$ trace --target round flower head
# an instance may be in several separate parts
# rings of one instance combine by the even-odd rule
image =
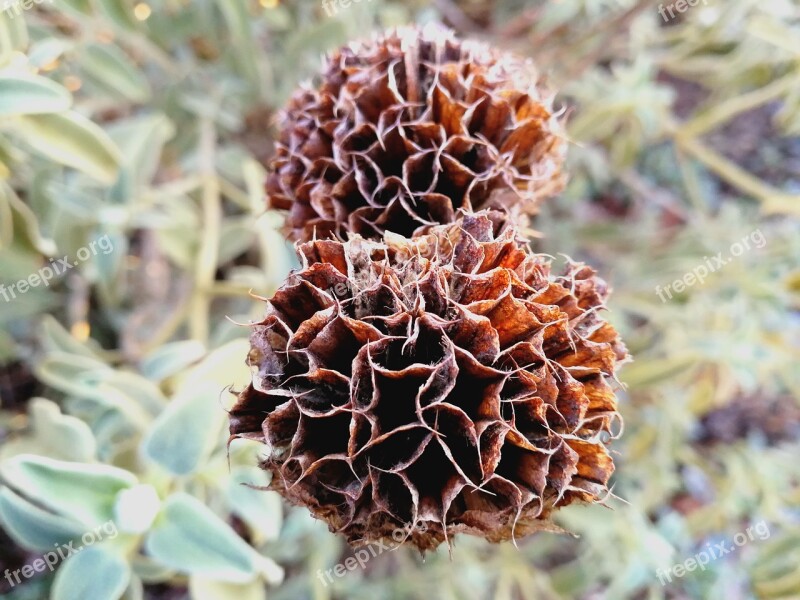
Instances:
[[[305,87],[294,94],[281,118],[281,133],[266,185],[270,207],[288,211],[287,229],[291,239],[305,241],[355,233],[376,240],[386,231],[409,236],[433,225],[452,223],[460,209],[471,211],[490,208],[514,217],[535,212],[540,200],[559,191],[563,185],[561,169],[565,147],[561,127],[553,113],[551,95],[538,85],[538,77],[531,62],[493,50],[481,43],[457,40],[451,32],[437,27],[397,29],[369,42],[349,45],[333,53],[316,87]]]
[[[434,227],[412,241],[389,233],[377,242],[354,236],[349,241],[321,240],[299,245],[304,264],[267,302],[266,317],[253,327],[249,361],[253,370],[252,383],[240,393],[230,415],[230,436],[255,439],[268,445],[262,466],[273,473],[271,486],[291,502],[305,507],[354,545],[392,538],[400,531],[421,550],[431,549],[460,531],[500,542],[549,526],[553,510],[576,501],[602,502],[614,467],[606,446],[618,418],[615,394],[609,382],[627,352],[613,327],[600,316],[608,288],[589,267],[569,262],[563,275],[552,275],[548,258],[532,253],[513,228],[493,223],[488,213],[460,215],[454,224]]]

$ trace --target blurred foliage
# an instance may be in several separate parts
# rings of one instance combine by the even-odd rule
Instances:
[[[655,3],[632,0],[525,2],[518,0],[361,1],[328,13],[320,2],[220,0],[56,0],[20,13],[0,12],[0,283],[8,287],[64,256],[74,258],[94,241],[108,235],[114,251],[90,257],[62,276],[9,302],[0,297],[0,524],[18,546],[0,555],[0,566],[14,569],[111,518],[120,534],[13,589],[0,588],[10,598],[184,598],[211,599],[442,598],[800,598],[800,144],[800,6],[789,0],[708,0],[665,22]],[[590,261],[615,288],[609,308],[637,360],[623,371],[625,434],[614,446],[619,462],[611,509],[576,507],[563,511],[559,523],[578,537],[540,534],[514,545],[494,546],[467,537],[423,560],[403,548],[376,556],[366,566],[328,584],[318,575],[354,553],[304,512],[284,507],[277,495],[240,484],[266,485],[254,463],[259,448],[237,441],[226,455],[226,388],[245,382],[246,322],[258,317],[262,306],[248,295],[270,296],[296,261],[279,232],[280,218],[264,211],[262,180],[274,137],[273,117],[294,87],[317,70],[322,52],[381,27],[440,19],[464,33],[534,58],[569,114],[571,184],[536,222],[538,250]],[[765,519],[771,534],[662,587],[656,574]],[[758,229],[767,241],[664,303],[656,292]]]

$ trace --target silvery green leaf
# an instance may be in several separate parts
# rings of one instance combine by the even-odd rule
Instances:
[[[176,374],[203,358],[206,353],[206,348],[202,343],[192,340],[187,340],[164,344],[152,352],[141,361],[140,368],[144,376],[153,381],[159,382]]]
[[[166,198],[158,203],[158,211],[166,225],[155,228],[157,242],[159,247],[173,263],[182,268],[189,269],[193,267],[199,245],[201,219],[197,205],[190,197],[183,195]]]
[[[9,487],[0,488],[0,521],[5,529],[17,543],[24,547],[41,551],[53,549],[54,544],[61,544],[78,537],[85,531],[88,525],[66,517],[46,511],[30,502],[13,491]]]
[[[111,191],[112,199],[119,203],[124,203],[137,196],[140,189],[149,184],[156,173],[164,144],[175,134],[175,127],[167,117],[160,113],[141,115],[116,123],[108,129],[108,134],[121,150],[123,155],[123,172],[125,176],[121,176]]]
[[[120,370],[110,372],[94,373],[97,380],[109,385],[124,393],[125,397],[132,400],[151,415],[156,416],[163,410],[167,403],[167,398],[156,384],[138,374]]]
[[[283,517],[283,508],[280,496],[275,492],[256,489],[252,486],[263,487],[269,483],[263,470],[253,467],[242,467],[234,469],[228,485],[227,497],[232,511],[247,523],[256,536],[256,541],[260,543],[277,539],[280,533]]]
[[[80,63],[85,72],[106,89],[117,96],[138,103],[146,102],[151,98],[152,92],[147,78],[122,50],[112,44],[100,44],[94,43],[85,47]]]
[[[52,181],[46,190],[54,205],[68,213],[66,223],[56,223],[56,230],[66,226],[72,227],[76,221],[88,225],[97,223],[99,218],[107,204],[104,198],[95,191],[76,186],[69,186],[57,181]],[[75,233],[70,229],[68,233]]]
[[[0,182],[0,205],[6,204],[8,212],[3,211],[0,227],[0,246],[13,243],[25,247],[43,255],[48,256],[55,254],[56,247],[53,241],[44,237],[41,232],[40,224],[34,211],[4,182]],[[2,232],[7,222],[12,227],[12,235],[6,239],[6,234]],[[10,217],[10,221],[6,220]]]
[[[62,413],[57,404],[43,398],[33,398],[29,404],[30,432],[26,436],[7,442],[0,451],[0,457],[5,458],[17,454],[29,453],[78,462],[91,461],[95,459],[96,451],[96,442],[89,426],[82,420]]]
[[[187,475],[202,467],[219,443],[225,424],[225,414],[220,405],[220,389],[205,385],[198,385],[184,390],[180,395],[176,396],[149,429],[142,445],[144,454],[174,475]]]
[[[134,16],[131,8],[133,4],[120,0],[96,0],[95,6],[111,21],[120,28],[135,31],[139,25]]]
[[[249,217],[232,217],[225,220],[222,225],[220,236],[218,258],[219,264],[224,264],[241,255],[253,246],[256,237],[256,233],[253,226],[253,220]]]
[[[61,112],[69,109],[72,103],[71,94],[62,86],[46,78],[37,76],[0,76],[0,117],[4,117],[28,114],[37,114]]]
[[[27,28],[24,18],[15,18],[4,11],[0,11],[0,66],[5,65],[13,51],[24,51],[28,44],[29,40]]]
[[[93,373],[100,373],[104,371],[110,371],[110,367],[99,359],[86,356],[59,351],[50,353],[37,363],[35,369],[36,375],[41,381],[58,390],[67,393],[78,395],[91,392],[91,387],[84,378]]]
[[[28,60],[32,66],[40,69],[53,63],[75,46],[71,40],[60,38],[49,37],[33,42],[28,52]]]
[[[99,349],[94,341],[86,342],[80,342],[74,337],[51,315],[44,315],[40,327],[39,341],[43,349],[47,352],[64,352],[89,358],[98,361],[102,360],[98,352]]]
[[[214,390],[220,399],[223,391],[229,388],[241,389],[251,381],[250,369],[243,358],[247,356],[250,348],[248,339],[237,339],[217,348],[212,352],[201,362],[179,376],[180,381],[178,386],[194,387],[198,383]]]
[[[134,396],[129,393],[134,390],[121,389],[115,385],[104,381],[105,374],[99,374],[99,377],[94,377],[95,374],[85,373],[83,377],[83,385],[77,394],[93,401],[100,406],[115,412],[124,418],[127,425],[139,431],[144,431],[151,424],[153,417],[153,412],[135,400]],[[112,371],[111,377],[115,377],[117,373]]]
[[[178,493],[171,496],[165,503],[164,509],[156,525],[146,538],[145,545],[148,554],[177,571],[190,575],[198,575],[212,580],[243,584],[251,582],[260,575],[273,584],[279,582],[283,575],[282,569],[272,561],[260,555],[243,540],[223,521],[196,498],[182,493]]]
[[[247,5],[243,0],[218,0],[217,4],[225,20],[236,55],[236,67],[247,80],[255,87],[259,85],[259,69],[255,57],[257,53],[251,28],[252,24],[251,18],[248,12]]]
[[[119,600],[128,586],[131,575],[130,568],[124,559],[98,546],[87,546],[64,562],[57,571],[50,597],[51,600]]]
[[[123,277],[130,241],[125,232],[114,227],[114,230],[109,229],[102,239],[108,240],[112,249],[107,252],[99,252],[92,258],[91,262],[85,264],[84,273],[88,274],[91,281],[97,285],[98,291],[107,305],[117,307],[129,294],[129,288],[127,280]]]
[[[111,517],[114,503],[119,491],[131,487],[137,483],[137,478],[130,472],[109,465],[66,462],[33,455],[18,455],[0,463],[0,475],[7,485],[54,512],[71,518],[91,526],[108,521]]]
[[[113,183],[118,175],[121,157],[119,151],[107,135],[99,126],[76,113],[72,111],[58,114],[28,115],[22,116],[14,121],[15,129],[28,145],[39,154],[56,162],[79,170],[103,183]]]

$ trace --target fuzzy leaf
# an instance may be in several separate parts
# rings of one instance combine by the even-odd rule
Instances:
[[[0,117],[30,114],[36,114],[61,112],[70,108],[72,101],[70,93],[60,85],[43,77],[34,76],[18,77],[0,76]]]
[[[164,564],[182,573],[201,576],[216,581],[244,584],[253,581],[260,573],[270,582],[278,582],[282,577],[282,569],[272,561],[259,555],[213,512],[194,497],[181,493],[171,496],[166,502],[160,520],[146,539],[145,545],[148,553]]]
[[[21,117],[14,123],[17,130],[28,144],[39,154],[56,162],[79,170],[103,183],[113,183],[117,177],[120,160],[119,151],[107,135],[99,126],[74,112],[67,112],[62,114],[30,115]]]
[[[11,458],[0,464],[0,476],[14,489],[54,512],[68,517],[91,526],[107,521],[111,518],[113,505],[118,492],[137,484],[137,478],[128,471],[107,465],[74,463],[31,455],[20,455]]]
[[[127,563],[121,558],[99,547],[83,547],[79,553],[69,558],[58,570],[50,596],[51,600],[119,600],[127,587],[131,577],[131,572]]]

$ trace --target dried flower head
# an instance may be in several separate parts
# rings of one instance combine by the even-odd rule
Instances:
[[[302,241],[334,235],[343,240],[350,231],[369,239],[379,239],[384,231],[410,236],[432,225],[452,222],[458,210],[474,211],[492,207],[515,214],[534,213],[540,200],[561,190],[564,146],[561,127],[552,110],[552,97],[538,85],[532,63],[510,55],[498,53],[481,43],[457,40],[449,31],[432,27],[399,29],[370,42],[349,45],[332,54],[318,87],[299,89],[283,113],[280,138],[266,185],[270,206],[288,211],[287,228],[291,238]]]
[[[314,241],[299,245],[304,264],[267,302],[267,316],[253,328],[250,358],[253,381],[239,396],[230,414],[231,438],[250,438],[269,444],[263,467],[273,473],[272,487],[293,503],[305,506],[354,545],[387,538],[404,526],[411,542],[424,551],[463,531],[498,542],[549,527],[552,510],[576,501],[602,502],[614,467],[606,445],[618,416],[614,391],[608,381],[627,353],[615,330],[599,314],[609,290],[591,268],[570,262],[562,276],[552,276],[548,259],[531,252],[511,227],[495,237],[496,225],[484,214],[461,216],[455,224],[435,227],[412,241],[389,233],[382,240]]]

